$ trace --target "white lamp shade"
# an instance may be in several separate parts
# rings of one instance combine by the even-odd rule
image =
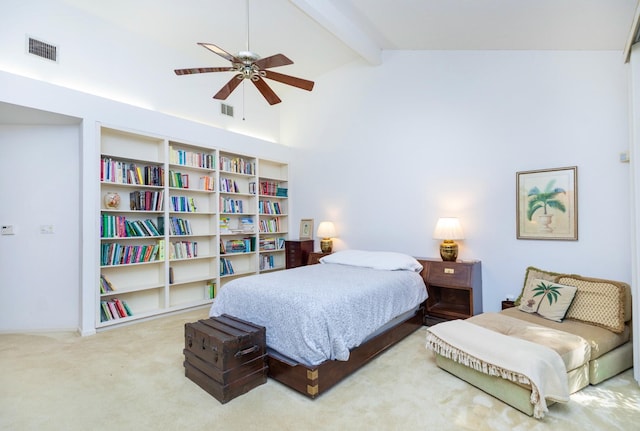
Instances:
[[[318,237],[323,238],[329,238],[336,237],[336,231],[333,223],[328,221],[324,221],[320,223],[318,227],[317,232]]]
[[[459,240],[464,239],[464,235],[458,218],[452,217],[444,217],[438,219],[433,235],[433,239],[448,240]]]

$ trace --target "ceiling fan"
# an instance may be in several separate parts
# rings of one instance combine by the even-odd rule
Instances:
[[[268,57],[262,58],[257,54],[250,51],[241,51],[236,55],[231,54],[211,43],[197,43],[202,46],[230,61],[231,67],[211,67],[176,69],[175,74],[180,75],[215,72],[232,72],[236,74],[212,97],[216,99],[225,100],[239,85],[244,79],[248,79],[254,84],[270,105],[281,103],[280,99],[264,80],[266,78],[306,90],[311,91],[315,82],[267,70],[271,68],[292,64],[291,60],[282,54],[276,54]]]
[[[271,106],[282,101],[264,80],[266,78],[309,91],[313,90],[314,82],[268,70],[275,67],[293,64],[291,60],[282,54],[277,54],[263,58],[249,49],[249,1],[247,0],[247,50],[234,55],[211,43],[198,43],[198,44],[231,62],[231,67],[210,67],[175,69],[176,75],[184,75],[214,72],[234,72],[234,76],[212,97],[215,99],[224,100],[246,79],[251,81]]]

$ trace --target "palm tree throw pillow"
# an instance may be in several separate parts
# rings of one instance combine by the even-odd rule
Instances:
[[[560,284],[546,280],[540,279],[535,279],[534,282],[525,287],[520,303],[519,309],[528,313],[534,313],[539,315],[544,318],[558,322],[562,322],[576,294],[577,287]]]

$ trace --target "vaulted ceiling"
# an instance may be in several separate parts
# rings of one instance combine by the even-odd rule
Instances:
[[[0,15],[0,69],[66,87],[226,128],[225,119],[213,116],[217,106],[210,97],[232,77],[227,72],[196,77],[176,77],[172,70],[177,68],[229,66],[225,59],[197,45],[199,41],[212,43],[233,54],[248,48],[264,57],[283,52],[294,64],[277,68],[278,72],[311,80],[320,80],[323,75],[353,61],[375,66],[383,62],[384,50],[611,50],[623,52],[636,16],[638,0],[185,0],[6,0]],[[24,51],[25,33],[58,46],[61,60],[54,65],[30,58]],[[248,91],[246,104],[243,94],[234,94],[228,99],[243,107],[262,109],[260,114],[251,117],[269,124],[277,122],[277,110],[271,109],[255,91]],[[273,89],[285,100],[288,91],[301,91],[276,82]],[[414,75],[420,71],[398,71]],[[258,97],[256,104],[251,102],[250,97]]]
[[[283,73],[295,72],[311,79],[346,62],[362,58],[373,64],[379,63],[381,50],[623,50],[630,31],[637,0],[230,0],[111,0],[107,2],[80,0],[62,0],[125,31],[140,35],[148,41],[184,53],[190,64],[175,64],[175,67],[206,66],[225,66],[226,61],[197,46],[195,42],[211,42],[233,53],[246,49],[248,20],[250,48],[264,57],[280,52],[291,58],[296,65],[281,69]]]

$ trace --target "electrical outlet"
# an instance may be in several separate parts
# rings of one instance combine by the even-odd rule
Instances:
[[[14,227],[13,225],[2,225],[1,227],[0,234],[3,235],[13,235],[15,234]]]

